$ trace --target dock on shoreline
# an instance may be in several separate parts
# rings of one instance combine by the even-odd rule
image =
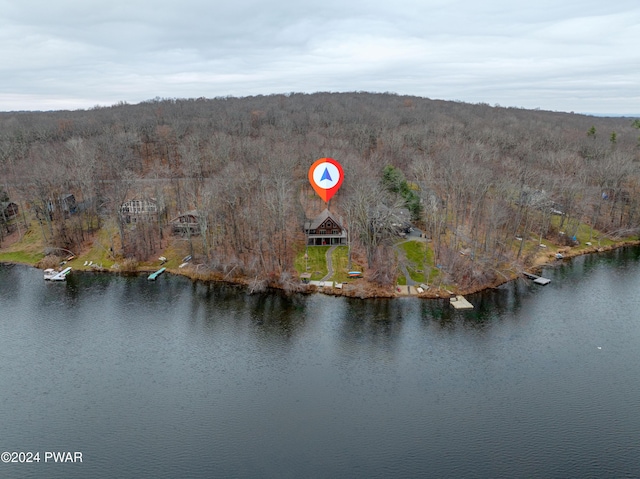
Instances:
[[[534,281],[534,283],[541,285],[545,285],[550,284],[551,280],[531,273],[525,272],[521,273],[526,277]]]
[[[166,267],[163,267],[161,268],[155,272],[149,275],[147,279],[153,281],[155,281],[159,275],[161,275],[166,269]]]
[[[473,309],[473,305],[462,296],[460,295],[456,295],[455,297],[451,297],[450,299],[450,303],[455,309],[464,310]]]

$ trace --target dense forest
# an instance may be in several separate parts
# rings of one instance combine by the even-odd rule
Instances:
[[[208,269],[233,277],[250,277],[286,287],[295,281],[294,261],[305,245],[303,223],[326,208],[308,184],[307,170],[317,158],[333,157],[344,166],[345,182],[329,205],[347,224],[352,250],[366,269],[367,279],[384,287],[393,284],[398,273],[394,211],[408,209],[415,225],[426,233],[435,262],[452,282],[463,286],[491,283],[498,276],[525,266],[532,256],[522,240],[534,237],[570,245],[579,226],[586,224],[600,234],[621,238],[637,235],[640,224],[640,119],[603,117],[434,100],[391,94],[351,93],[317,93],[187,100],[157,99],[134,105],[124,104],[77,111],[0,113],[0,188],[3,202],[17,203],[21,214],[11,222],[0,214],[0,244],[13,229],[36,228],[45,245],[77,251],[99,231],[114,231],[107,246],[114,258],[145,259],[161,251],[168,238],[167,221],[181,212],[197,211],[201,233],[188,238],[190,249]],[[128,222],[121,207],[129,200],[154,199],[160,213],[151,221]],[[71,212],[64,200],[71,193],[77,202]]]

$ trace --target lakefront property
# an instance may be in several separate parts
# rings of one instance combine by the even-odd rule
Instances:
[[[313,245],[317,246],[326,245],[347,245],[347,231],[342,225],[342,220],[336,215],[331,213],[326,209],[312,220],[306,222],[304,228],[307,239],[307,245]]]
[[[324,282],[345,284],[339,293],[363,297],[408,294],[432,297],[462,294],[497,285],[572,256],[637,242],[640,229],[640,122],[630,118],[612,118],[436,101],[420,97],[362,93],[318,93],[218,99],[160,100],[81,111],[15,113],[0,113],[0,143],[4,152],[0,223],[0,260],[23,262],[50,269],[73,255],[72,268],[111,271],[175,272],[197,278],[247,284],[253,292],[270,286],[288,291],[313,291],[302,279],[331,277]],[[332,194],[318,197],[309,181],[310,166],[317,165],[317,188]],[[326,156],[332,155],[343,172]]]

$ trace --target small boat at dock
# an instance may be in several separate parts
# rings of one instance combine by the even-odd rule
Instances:
[[[166,269],[167,268],[163,267],[161,268],[155,272],[149,275],[147,279],[150,280],[156,280],[158,276],[162,274]]]
[[[44,279],[50,281],[65,281],[67,276],[72,269],[72,267],[68,267],[60,271],[50,268],[44,270]]]

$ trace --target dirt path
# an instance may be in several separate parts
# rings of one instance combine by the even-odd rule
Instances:
[[[399,262],[399,267],[401,271],[405,277],[407,286],[414,286],[419,284],[414,280],[411,277],[404,262]]]
[[[327,250],[326,255],[326,262],[328,274],[319,281],[329,281],[332,277],[334,273],[333,271],[332,262],[332,254],[335,249],[338,246],[334,245]]]

